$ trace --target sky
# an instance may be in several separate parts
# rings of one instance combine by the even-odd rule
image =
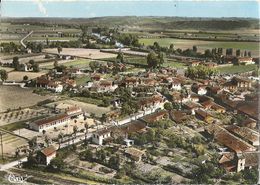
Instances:
[[[1,15],[4,17],[59,17],[82,18],[112,16],[168,16],[191,17],[242,17],[259,18],[259,7],[260,3],[259,1],[223,0],[214,1],[212,0],[192,0],[182,1],[178,0],[107,0],[2,0],[1,11]]]

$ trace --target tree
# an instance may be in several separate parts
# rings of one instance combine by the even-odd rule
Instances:
[[[237,49],[236,51],[236,55],[238,58],[241,54],[241,53],[240,49]]]
[[[54,64],[54,68],[56,68],[60,65],[58,65],[58,61],[55,60],[53,66]]]
[[[200,155],[204,155],[206,151],[205,147],[201,144],[197,144],[199,145],[195,145],[194,148],[195,151],[198,156]]]
[[[37,137],[33,137],[32,139],[28,141],[29,147],[33,149],[34,149],[34,148],[37,144]]]
[[[172,103],[168,102],[167,101],[164,105],[164,109],[168,110],[169,111],[173,109],[173,107]]]
[[[62,52],[62,48],[63,47],[59,46],[57,48],[58,53],[60,54]]]
[[[89,63],[89,67],[90,67],[92,71],[94,71],[98,69],[100,65],[98,61],[92,61]]]
[[[212,54],[210,50],[208,49],[206,50],[205,51],[204,56],[209,58],[212,57]]]
[[[147,63],[149,68],[156,68],[158,64],[158,58],[154,52],[150,52],[147,57]]]
[[[121,52],[119,52],[116,58],[118,62],[119,61],[120,63],[124,63],[124,54]]]
[[[245,169],[242,173],[244,178],[246,181],[245,185],[246,184],[257,184],[258,178],[259,178],[258,175],[258,169],[256,167],[249,169]]]
[[[80,153],[80,159],[83,160],[93,161],[93,152],[90,150],[88,149]]]
[[[49,40],[50,39],[46,38],[46,45],[49,46]]]
[[[217,52],[219,55],[223,55],[223,48],[219,48],[218,47]]]
[[[29,78],[26,74],[23,78],[24,81],[27,81]]]
[[[245,49],[244,53],[244,57],[247,57],[247,51]]]
[[[29,64],[34,65],[35,63],[35,62],[32,58],[30,61],[29,59]]]
[[[115,155],[117,156],[113,156],[110,158],[108,163],[111,168],[118,170],[119,169],[120,161],[119,155]]]
[[[7,74],[6,70],[0,70],[0,77],[2,81],[3,82],[8,79],[8,72]]]
[[[193,46],[193,52],[195,52],[196,54],[197,50],[197,46]]]
[[[58,157],[55,158],[51,160],[49,166],[48,164],[48,168],[50,171],[57,172],[61,171],[65,166],[65,164],[62,158]]]
[[[20,64],[19,63],[19,58],[17,57],[13,57],[13,59],[12,64],[15,69],[16,70],[17,70]]]
[[[174,49],[174,45],[172,44],[170,44],[170,50],[173,51]]]
[[[167,62],[164,60],[166,60],[165,55],[165,54],[166,53],[160,52],[158,55],[158,63],[160,67],[164,64],[163,63]]]
[[[60,146],[63,141],[63,137],[64,137],[63,133],[59,133],[58,138],[59,150],[60,148]]]
[[[154,42],[153,46],[155,50],[159,50],[160,48],[160,46],[158,42]]]
[[[35,63],[32,67],[34,72],[39,72],[40,71],[39,64]]]
[[[87,123],[84,124],[85,130],[85,143],[87,143],[87,136],[89,127]]]
[[[104,112],[101,117],[101,121],[103,125],[107,120],[107,116]]]
[[[149,129],[147,133],[147,140],[151,142],[155,140],[155,133],[154,129]]]
[[[99,149],[101,150],[97,151],[96,155],[97,159],[100,163],[104,163],[105,165],[106,161],[106,156],[107,156],[105,151],[103,149]]]

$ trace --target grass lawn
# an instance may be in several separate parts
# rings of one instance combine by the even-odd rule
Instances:
[[[85,67],[83,68],[88,68],[89,66],[90,60],[86,59],[79,59],[71,61],[70,61],[63,64],[63,65],[69,67],[71,66],[81,68]]]
[[[218,67],[217,70],[222,74],[228,74],[241,73],[251,71],[257,69],[257,66],[253,64],[249,65],[246,65],[232,66]]]
[[[147,65],[147,61],[146,57],[133,57],[129,56],[131,57],[125,57],[126,61],[131,64],[140,64]]]
[[[83,77],[78,77],[75,79],[77,84],[77,85],[81,85],[86,83],[86,82],[90,80],[90,76],[81,76]]]

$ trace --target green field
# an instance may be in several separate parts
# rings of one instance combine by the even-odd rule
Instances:
[[[78,86],[79,85],[86,84],[86,82],[90,80],[90,76],[84,76],[82,77],[78,77],[75,79]]]
[[[68,67],[73,66],[73,67],[82,68],[88,68],[89,66],[89,64],[91,60],[85,59],[78,59],[76,60],[70,61],[63,64],[64,65]]]
[[[222,74],[229,74],[240,73],[252,71],[257,69],[257,66],[253,64],[249,65],[246,65],[232,66],[218,67],[217,70]]]
[[[183,49],[192,48],[193,44],[197,46],[199,51],[204,51],[205,49],[216,48],[221,48],[221,47],[225,49],[227,48],[231,48],[252,51],[252,54],[256,56],[260,55],[259,54],[259,43],[257,42],[234,42],[214,41],[216,42],[211,41],[193,40],[182,39],[164,38],[146,38],[138,40],[140,43],[146,45],[153,45],[154,42],[158,42],[160,46],[169,47],[171,43],[172,44],[174,45],[176,49],[179,48]]]
[[[59,65],[63,65],[67,67],[71,67],[72,65],[72,67],[81,68],[88,68],[89,66],[89,64],[91,60],[85,59],[76,59],[76,60],[61,62],[60,61]],[[50,69],[54,68],[53,63],[53,62],[49,63],[48,65],[44,65],[43,68]]]

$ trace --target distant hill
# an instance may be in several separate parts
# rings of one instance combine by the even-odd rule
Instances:
[[[57,24],[78,26],[82,24],[90,26],[128,27],[129,28],[133,27],[137,27],[157,29],[170,29],[181,30],[185,29],[189,30],[226,30],[249,29],[259,29],[259,19],[243,18],[196,18],[174,17],[145,17],[127,16],[122,17],[108,17],[86,18],[3,18],[2,21],[5,22],[10,22],[14,24],[19,23],[42,24]]]

